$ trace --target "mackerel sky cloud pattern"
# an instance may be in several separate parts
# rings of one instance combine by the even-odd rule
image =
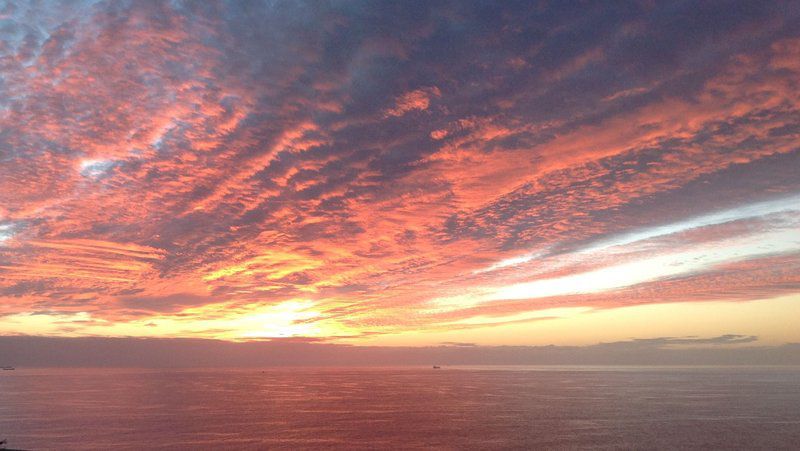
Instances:
[[[668,303],[758,301],[800,294],[800,2],[588,2],[577,7],[561,2],[103,2],[0,2],[0,332],[65,335],[114,335],[227,338],[312,337],[347,341],[414,332],[431,332],[525,323],[532,327],[568,312],[585,315],[614,308]]]

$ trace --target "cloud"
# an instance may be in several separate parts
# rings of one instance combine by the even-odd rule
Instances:
[[[439,89],[435,87],[428,87],[410,91],[398,97],[395,106],[385,111],[385,116],[402,116],[409,112],[416,110],[423,111],[428,109],[432,98],[441,96]]]
[[[119,299],[119,303],[123,306],[131,309],[148,311],[153,312],[170,312],[179,311],[194,306],[201,306],[213,301],[209,297],[183,293],[179,293],[162,296],[149,296],[145,297],[129,296],[124,296]]]
[[[33,327],[31,312],[90,316],[113,326],[79,323],[61,335],[116,334],[239,338],[312,330],[321,337],[358,337],[467,328],[487,322],[503,328],[555,307],[597,309],[679,301],[742,301],[798,293],[798,223],[800,110],[799,9],[794,2],[764,2],[730,8],[719,5],[594,5],[578,10],[557,5],[506,4],[488,9],[476,3],[430,3],[414,7],[382,3],[116,3],[100,1],[18,5],[0,17],[0,323],[2,329],[20,333]],[[309,303],[314,314],[294,312],[271,329],[236,320],[272,307]]]
[[[692,339],[664,338],[649,340],[634,340],[585,346],[466,346],[462,344],[421,347],[352,346],[321,343],[316,340],[290,339],[236,343],[215,340],[181,339],[103,338],[99,337],[67,338],[24,336],[0,336],[0,359],[20,367],[245,367],[313,365],[317,366],[454,365],[482,365],[493,364],[518,365],[797,365],[800,360],[800,343],[775,346],[754,345],[754,337],[728,336]],[[689,347],[664,346],[671,343],[687,341],[698,345]],[[740,344],[736,346],[720,346],[719,342]]]
[[[662,348],[684,345],[732,345],[752,343],[757,341],[759,337],[749,335],[725,334],[720,336],[707,338],[691,337],[663,337],[647,339],[636,339],[628,341],[609,343],[605,343],[599,346],[629,347],[634,346]]]
[[[465,347],[469,347],[478,346],[474,343],[456,342],[442,342],[441,345],[446,346]]]

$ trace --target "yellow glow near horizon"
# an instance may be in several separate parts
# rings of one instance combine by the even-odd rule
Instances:
[[[364,345],[419,346],[437,345],[443,342],[467,342],[485,345],[585,345],[641,338],[692,336],[710,337],[728,334],[754,335],[760,338],[754,345],[776,345],[800,341],[800,330],[796,327],[800,314],[800,294],[763,300],[734,302],[718,301],[643,305],[610,309],[561,308],[497,317],[474,318],[452,323],[453,328],[382,334],[359,338],[334,338],[351,335],[352,331],[328,321],[312,322],[319,315],[310,301],[290,301],[260,308],[228,318],[184,322],[174,316],[151,320],[113,323],[94,319],[84,312],[67,315],[42,315],[18,314],[0,318],[0,334],[60,335],[65,336],[190,336],[240,341],[259,338],[330,337],[332,342]]]
[[[345,341],[355,344],[401,346],[416,346],[433,345],[445,342],[467,342],[482,345],[588,345],[604,342],[622,341],[634,338],[647,338],[685,336],[711,337],[727,334],[755,335],[760,339],[751,345],[779,345],[785,343],[800,342],[800,329],[796,326],[800,317],[800,294],[769,299],[737,302],[717,301],[655,304],[595,310],[575,309],[572,313],[567,309],[556,309],[558,318],[540,320],[534,315],[528,316],[531,321],[465,329],[441,330],[392,334]],[[513,321],[523,318],[525,314],[494,318],[494,322]]]

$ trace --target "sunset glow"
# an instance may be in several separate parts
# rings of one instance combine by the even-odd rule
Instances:
[[[433,345],[451,342],[492,345],[579,345],[635,338],[743,335],[775,346],[800,340],[800,189],[800,8],[797,2],[751,2],[734,6],[667,3],[602,3],[564,10],[558,5],[424,2],[412,8],[396,3],[102,2],[0,5],[0,335],[216,338],[237,341],[276,339],[368,345]]]

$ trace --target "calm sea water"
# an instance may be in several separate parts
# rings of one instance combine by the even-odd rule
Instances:
[[[159,448],[167,449],[360,448],[520,448],[573,449],[577,448],[638,449],[800,449],[800,368],[656,368],[584,367],[465,368],[427,368],[212,370],[166,370],[50,369],[6,371],[0,374],[0,438],[7,438],[9,447],[31,449],[124,449]]]

